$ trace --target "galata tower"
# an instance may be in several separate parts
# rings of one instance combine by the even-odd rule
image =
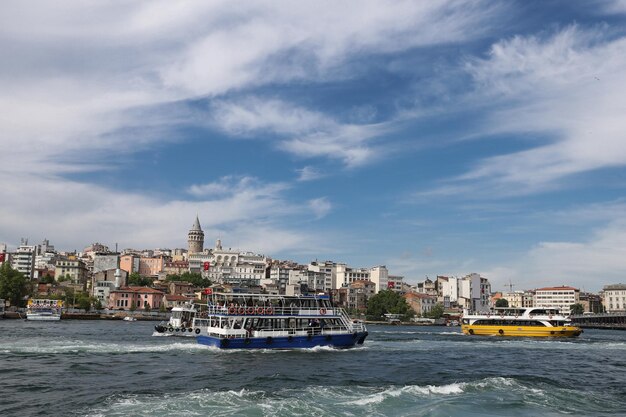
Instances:
[[[188,234],[188,251],[190,254],[195,253],[200,253],[203,251],[204,237],[204,233],[201,228],[198,217],[197,215],[194,223]]]

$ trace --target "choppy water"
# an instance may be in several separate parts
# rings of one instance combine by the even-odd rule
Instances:
[[[193,339],[152,337],[152,322],[67,321],[48,323],[0,320],[0,416],[103,416],[315,416],[326,415],[359,416],[546,416],[568,415],[589,416],[626,415],[626,332],[590,330],[574,340],[546,340],[464,337],[457,329],[441,328],[370,326],[370,336],[363,347],[349,350],[315,349],[300,351],[222,351],[197,345]]]

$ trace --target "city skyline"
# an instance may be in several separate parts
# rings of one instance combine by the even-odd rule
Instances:
[[[0,242],[15,248],[24,236],[34,245],[47,237],[59,250],[79,250],[96,241],[125,248],[186,247],[187,232],[198,214],[208,248],[220,237],[226,246],[301,262],[328,259],[365,267],[385,264],[391,273],[413,280],[478,272],[499,289],[511,281],[520,289],[569,284],[592,292],[626,277],[626,118],[626,97],[619,93],[626,85],[626,3],[619,1],[573,3],[564,1],[492,2],[488,1],[315,3],[247,3],[236,6],[220,2],[55,3],[36,6],[10,1],[0,4],[0,44],[6,56],[0,66],[0,185]]]

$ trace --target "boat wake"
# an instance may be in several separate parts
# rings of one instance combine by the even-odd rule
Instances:
[[[197,351],[204,350],[204,347],[195,343],[195,340],[191,340],[187,343],[180,342],[168,344],[99,343],[93,343],[77,340],[69,340],[61,341],[48,342],[40,344],[22,342],[24,343],[0,343],[0,352],[7,354],[64,354],[87,353],[107,353],[111,354],[126,353],[164,352],[173,351]]]
[[[591,393],[575,392],[544,383],[534,384],[512,378],[494,377],[440,385],[421,385],[374,387],[352,386],[314,386],[298,389],[283,389],[275,391],[247,390],[211,391],[207,389],[189,393],[168,394],[164,396],[146,395],[111,396],[102,406],[88,410],[86,414],[93,417],[109,417],[133,415],[160,416],[198,415],[278,415],[282,416],[357,415],[470,415],[497,416],[510,414],[512,409],[518,410],[518,415],[533,415],[554,416],[583,410],[587,413],[596,415],[608,411],[617,404],[608,404],[606,400],[594,398]],[[579,396],[573,401],[572,396]]]

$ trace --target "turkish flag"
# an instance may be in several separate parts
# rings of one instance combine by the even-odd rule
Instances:
[[[210,267],[210,262],[204,262],[203,267],[205,271],[208,271]]]
[[[4,262],[5,260],[5,255],[4,253],[0,253],[0,262]]]
[[[204,293],[204,294],[209,295],[213,294],[212,293],[212,288],[205,288]]]

